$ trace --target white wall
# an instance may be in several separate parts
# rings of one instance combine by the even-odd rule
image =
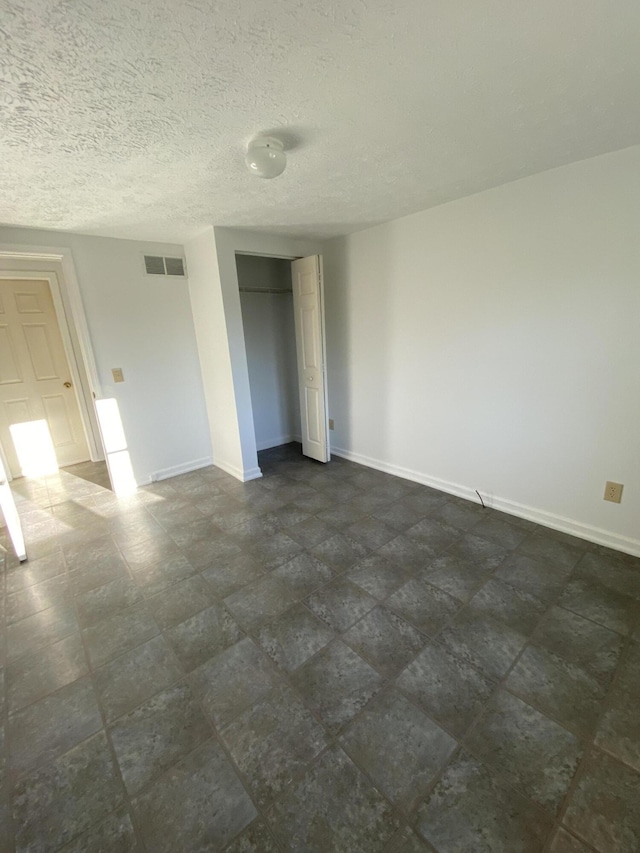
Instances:
[[[640,146],[551,171],[327,243],[324,247],[330,415],[336,423],[332,447],[367,462],[466,496],[476,488],[497,507],[633,553],[640,553],[640,240]],[[602,501],[606,479],[626,484],[621,506]]]
[[[201,379],[187,284],[184,279],[145,276],[142,254],[182,255],[182,246],[84,236],[50,231],[0,227],[0,243],[5,248],[71,248],[78,279],[103,396],[116,398],[119,407],[135,477],[138,483],[147,482],[159,472],[170,473],[175,469],[184,469],[210,461],[211,453]],[[123,367],[125,383],[113,384],[111,367]]]
[[[237,273],[240,287],[260,288],[265,293],[241,292],[240,297],[257,450],[281,445],[295,439],[300,440],[300,417],[291,275],[291,261],[248,255],[237,255]],[[291,292],[284,294],[268,293],[266,289],[285,289]]]

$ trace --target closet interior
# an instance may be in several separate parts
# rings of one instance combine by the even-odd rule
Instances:
[[[301,440],[301,429],[291,268],[290,260],[278,258],[236,254],[236,261],[257,450],[261,450]]]

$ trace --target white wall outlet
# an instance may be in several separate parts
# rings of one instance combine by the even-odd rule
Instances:
[[[329,428],[330,430],[334,430],[334,421],[333,419],[329,419]]]
[[[605,487],[604,500],[619,503],[621,502],[623,488],[623,484],[607,481]]]
[[[114,382],[117,383],[124,382],[124,377],[122,368],[112,368],[112,374]]]

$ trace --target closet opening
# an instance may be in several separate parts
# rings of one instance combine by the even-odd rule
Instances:
[[[236,261],[257,451],[264,450],[294,442],[301,442],[301,429],[291,267],[291,261],[280,258],[236,254]]]

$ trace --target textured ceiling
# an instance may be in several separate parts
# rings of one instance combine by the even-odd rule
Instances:
[[[347,232],[464,196],[529,174],[640,142],[640,3],[636,0],[325,0],[24,0],[0,0],[0,222],[144,239],[184,240],[210,223],[321,237]],[[248,174],[243,164],[244,146],[255,133],[266,130],[281,135],[289,149],[289,166],[282,177],[267,182]]]

